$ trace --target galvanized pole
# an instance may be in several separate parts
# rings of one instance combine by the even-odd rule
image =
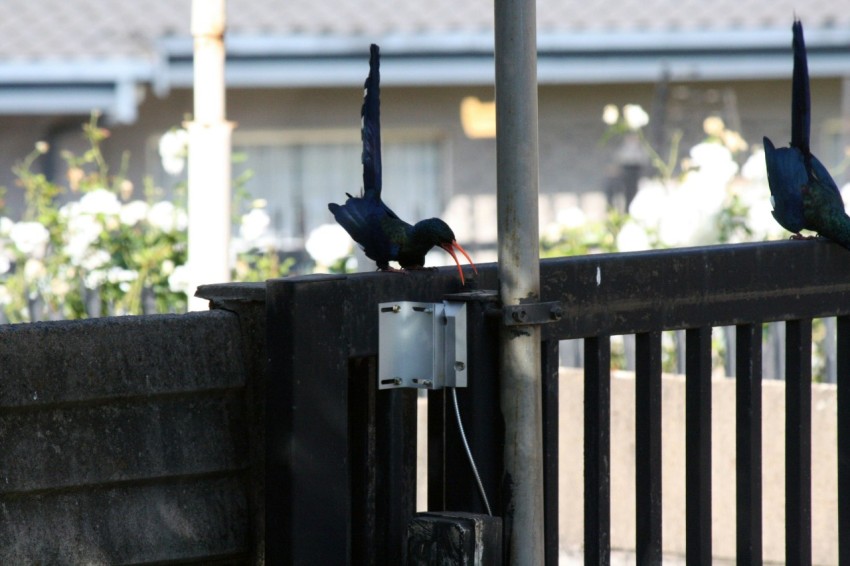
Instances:
[[[498,221],[500,293],[503,305],[516,305],[522,300],[538,301],[539,296],[538,161],[538,124],[536,34],[536,0],[495,0],[495,39]],[[509,565],[542,565],[544,560],[541,340],[539,326],[504,326],[501,335],[501,402],[505,428],[505,484],[504,502],[505,540]]]
[[[225,22],[225,0],[192,0],[192,30],[194,41],[194,118],[186,124],[189,134],[188,175],[188,261],[190,284],[190,311],[207,309],[207,301],[192,296],[197,285],[230,281],[229,254],[231,227],[231,136],[233,124],[225,120],[224,38]]]

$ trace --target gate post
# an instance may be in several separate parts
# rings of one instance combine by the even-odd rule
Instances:
[[[340,327],[345,325],[344,278],[330,275],[267,281],[267,329],[269,356],[266,421],[266,562],[270,564],[348,564],[351,542],[349,525],[352,500],[348,478],[350,472],[348,422],[348,344]]]

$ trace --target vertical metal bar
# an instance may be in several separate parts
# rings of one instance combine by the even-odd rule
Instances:
[[[266,450],[266,562],[270,564],[350,564],[351,538],[351,508],[348,415],[348,342],[344,337],[349,330],[345,280],[339,277],[329,276],[307,280],[272,280],[267,283],[269,370],[267,393]],[[330,342],[327,336],[334,336],[338,339]]]
[[[606,336],[585,338],[584,411],[584,527],[585,565],[610,565],[610,338]]]
[[[662,544],[661,422],[661,331],[636,334],[635,426],[636,496],[636,550],[638,564],[661,564]]]
[[[839,562],[841,564],[850,564],[850,316],[842,316],[837,318],[837,429],[838,495]]]
[[[737,562],[743,564],[762,564],[762,481],[761,378],[762,324],[737,325],[736,334],[736,441],[737,468],[736,475],[737,497]]]
[[[542,343],[543,414],[544,476],[544,524],[545,566],[557,566],[559,562],[558,482],[559,408],[558,392],[559,388],[559,341],[549,340]]]
[[[377,490],[376,415],[376,399],[377,387],[375,376],[377,362],[374,357],[353,358],[349,361],[348,406],[349,453],[350,471],[349,479],[352,502],[351,512],[358,520],[352,522],[351,529],[352,548],[351,553],[351,563],[366,566],[376,566],[376,558],[377,538],[383,534],[378,530],[375,495]]]
[[[379,392],[376,399],[376,485],[380,487],[376,491],[376,545],[373,550],[377,566],[392,566],[402,563],[407,523],[415,511],[416,495],[416,426],[417,392],[413,389],[398,389]]]
[[[686,336],[686,539],[686,558],[688,566],[697,566],[711,563],[712,551],[712,484],[711,480],[712,462],[711,446],[712,438],[711,429],[712,399],[711,334],[713,330],[709,327],[687,329]]]
[[[514,305],[523,300],[539,298],[538,201],[538,162],[536,12],[535,0],[494,0],[497,145],[497,179],[500,295],[503,305]],[[501,404],[505,425],[504,463],[505,467],[504,497],[505,540],[509,564],[541,564],[543,560],[543,466],[540,356],[541,340],[539,327],[530,326],[521,328],[503,329],[501,335]]]
[[[786,563],[804,566],[811,564],[812,555],[811,538],[811,356],[812,338],[812,320],[794,320],[786,322],[786,412],[785,433],[786,545]]]
[[[448,398],[446,389],[428,391],[428,499],[427,510],[436,512],[448,510],[446,499],[446,473],[447,469],[446,458],[446,434],[447,404]]]

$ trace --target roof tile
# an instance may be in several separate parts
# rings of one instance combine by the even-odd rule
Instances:
[[[0,3],[0,60],[109,57],[148,58],[155,56],[156,40],[161,37],[189,35],[191,0],[39,0],[8,0]],[[430,0],[397,0],[390,4],[373,0],[228,0],[228,32],[235,35],[285,36],[294,35],[381,37],[390,34],[479,33],[493,28],[492,0]],[[537,9],[540,29],[548,33],[695,30],[750,30],[787,28],[795,14],[804,20],[807,28],[850,28],[850,12],[833,0],[809,0],[801,7],[799,0],[720,0],[611,0],[604,2],[581,0],[538,0]]]

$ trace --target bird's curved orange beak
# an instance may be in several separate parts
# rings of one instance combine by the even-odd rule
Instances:
[[[450,243],[442,244],[439,246],[450,254],[456,263],[458,269],[462,284],[465,285],[465,281],[462,269],[459,261],[454,251],[455,248],[467,259],[476,274],[478,273],[475,265],[471,258],[461,245],[456,242],[458,241],[453,241]]]

